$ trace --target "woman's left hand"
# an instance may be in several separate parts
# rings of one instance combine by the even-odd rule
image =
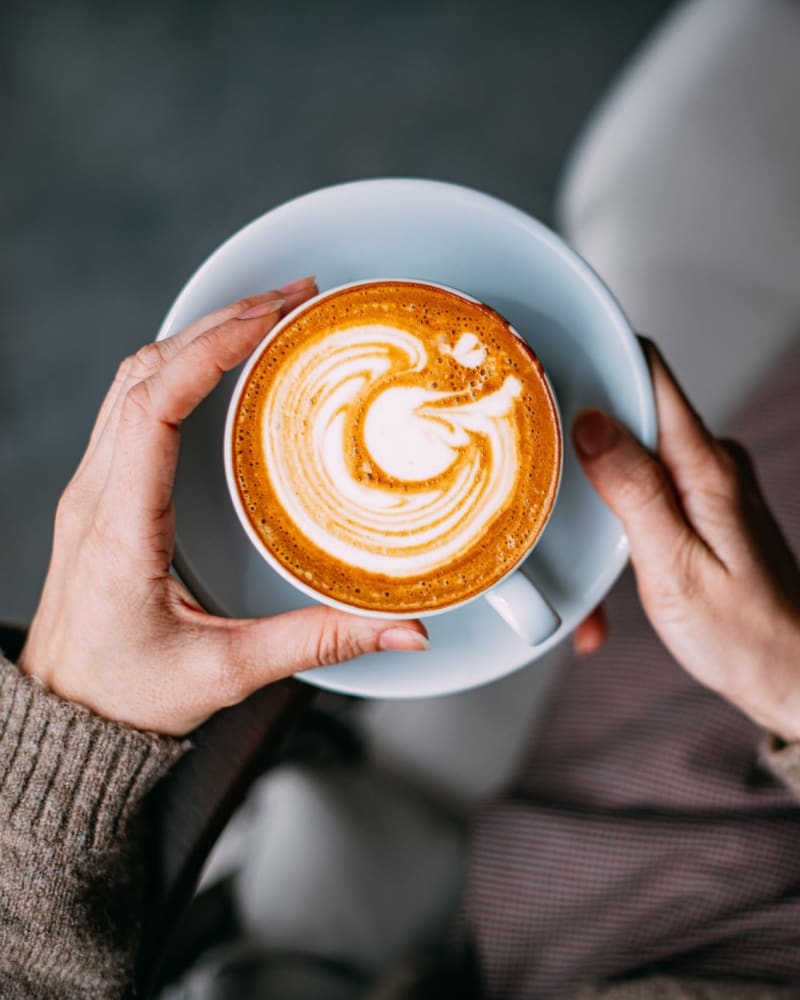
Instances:
[[[263,619],[235,620],[209,616],[171,573],[175,520],[172,492],[179,448],[181,423],[217,385],[224,373],[241,363],[285,313],[317,293],[313,279],[302,279],[275,291],[240,301],[198,321],[168,340],[148,344],[122,363],[100,411],[85,456],[58,504],[51,562],[41,599],[19,662],[21,668],[44,681],[56,694],[89,707],[100,715],[141,729],[183,736],[221,708],[235,704],[261,686],[301,670],[340,662],[371,651],[427,649],[425,631],[418,622],[377,620],[345,613],[320,605]]]

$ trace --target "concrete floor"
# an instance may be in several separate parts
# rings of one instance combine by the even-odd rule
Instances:
[[[166,4],[44,1],[25,5],[11,1],[0,11],[0,114],[4,127],[0,185],[0,619],[29,621],[46,571],[54,507],[83,450],[97,407],[120,359],[153,336],[176,291],[209,250],[244,222],[290,197],[320,186],[368,176],[413,175],[446,179],[482,188],[548,220],[560,164],[581,123],[613,74],[671,0],[515,0],[493,3],[470,0],[372,0],[216,3],[194,0]]]

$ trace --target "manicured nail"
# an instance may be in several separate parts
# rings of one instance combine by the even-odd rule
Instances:
[[[284,294],[289,294],[304,290],[314,285],[316,280],[315,276],[311,275],[303,278],[297,279],[277,289]]]
[[[386,651],[390,650],[403,651],[423,651],[431,649],[427,637],[413,630],[400,627],[392,627],[381,633],[378,643],[379,649]]]
[[[267,314],[279,311],[285,303],[285,299],[280,298],[276,299],[272,299],[254,306],[247,310],[239,316],[239,320],[247,320],[267,315]]]
[[[577,417],[573,426],[573,440],[577,451],[581,457],[590,458],[598,456],[613,446],[619,438],[619,431],[614,421],[604,413],[598,410],[592,410],[582,413]]]

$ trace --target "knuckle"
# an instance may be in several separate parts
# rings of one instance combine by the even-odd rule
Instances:
[[[328,614],[323,622],[323,626],[315,637],[311,660],[319,666],[329,666],[355,658],[366,651],[362,640],[334,614]]]
[[[124,386],[129,386],[150,376],[160,369],[164,360],[164,356],[160,343],[150,342],[139,348],[135,353],[124,358],[118,367],[115,377],[115,382]]]
[[[71,483],[66,487],[58,501],[55,516],[55,523],[58,528],[63,528],[75,524],[80,518],[81,506],[80,497],[75,486]]]
[[[76,507],[76,491],[73,482],[70,482],[63,491],[58,501],[56,509],[56,515],[63,513],[70,513]]]
[[[125,423],[132,426],[137,426],[151,417],[152,411],[152,397],[150,385],[147,381],[141,381],[132,386],[126,393],[122,412]]]
[[[133,371],[135,363],[135,355],[129,355],[122,360],[119,365],[115,377],[115,382],[125,384],[133,378]]]
[[[627,511],[639,511],[645,508],[664,493],[668,486],[665,474],[660,465],[648,457],[642,456],[627,471],[621,483],[619,498],[621,506]]]
[[[153,342],[149,342],[140,347],[134,356],[134,375],[139,378],[143,379],[148,377],[158,371],[163,362],[163,355],[160,344]]]
[[[697,562],[697,551],[691,536],[688,532],[675,541],[671,562],[666,571],[655,574],[642,573],[640,577],[646,606],[657,611],[659,620],[668,622],[682,617],[687,609],[702,597],[703,586]]]
[[[206,318],[205,329],[205,334],[214,329],[237,320],[241,314],[253,306],[257,303],[257,298],[253,296],[246,296],[210,314]]]
[[[673,572],[665,575],[664,579],[670,584],[669,592],[691,603],[699,594],[699,577],[696,564],[696,549],[691,536],[688,532],[677,540],[675,544],[673,564]]]
[[[254,296],[247,296],[239,299],[224,311],[226,319],[237,317],[247,310],[255,306],[258,302],[258,298]]]
[[[205,369],[215,372],[221,377],[243,359],[231,342],[229,336],[230,330],[224,326],[220,326],[208,331],[196,340],[190,347],[193,355]]]
[[[245,296],[205,316],[204,327],[206,333],[221,326],[237,321],[243,312],[258,304],[259,296]]]

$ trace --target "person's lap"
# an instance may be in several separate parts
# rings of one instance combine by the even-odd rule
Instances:
[[[600,653],[573,662],[561,677],[549,711],[508,793],[478,814],[462,926],[476,952],[487,992],[492,996],[561,994],[583,983],[658,970],[688,975],[731,976],[788,982],[800,976],[800,860],[795,849],[800,830],[800,806],[758,762],[764,734],[742,714],[689,677],[667,654],[644,617],[629,573],[609,600],[610,637]],[[800,550],[800,506],[796,498],[800,459],[795,443],[800,433],[800,349],[742,413],[732,430],[752,452],[766,496],[795,552]]]

